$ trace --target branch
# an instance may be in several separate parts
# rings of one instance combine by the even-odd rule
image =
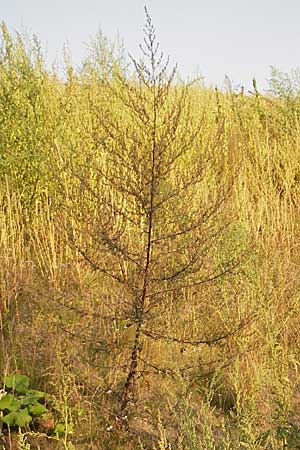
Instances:
[[[155,332],[143,329],[141,329],[141,333],[150,338],[156,340],[166,340],[171,342],[175,342],[180,344],[191,345],[191,346],[206,345],[211,346],[215,344],[236,334],[252,322],[258,315],[253,315],[253,316],[240,322],[239,326],[233,330],[226,333],[222,335],[209,339],[203,339],[194,341],[182,339],[172,336],[165,335]]]

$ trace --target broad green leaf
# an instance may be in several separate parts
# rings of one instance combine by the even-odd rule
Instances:
[[[62,434],[64,434],[66,430],[65,424],[61,423],[58,423],[55,427],[54,432],[59,435]]]
[[[29,424],[32,419],[32,418],[29,414],[27,408],[25,408],[16,412],[17,416],[16,421],[16,425],[20,427],[24,427],[25,425]]]
[[[32,415],[36,416],[41,415],[49,411],[48,410],[44,405],[43,405],[37,402],[36,403],[28,406],[29,411]]]
[[[26,392],[26,395],[21,398],[21,404],[23,405],[27,405],[36,403],[39,400],[45,396],[45,393],[40,391],[30,390]]]
[[[7,394],[0,399],[0,409],[3,410],[15,411],[19,409],[20,407],[20,402],[16,399],[14,395],[10,394]]]
[[[44,398],[46,394],[44,393],[46,392],[31,389],[27,391],[27,394],[31,394],[34,395],[39,399]]]
[[[14,374],[16,375],[11,375],[7,376],[6,381],[5,383],[7,387],[12,389],[20,393],[24,393],[28,390],[29,386],[29,379],[26,375],[18,374]]]
[[[23,427],[29,424],[32,419],[28,412],[27,408],[23,408],[25,409],[21,409],[18,411],[13,411],[8,414],[2,418],[3,423],[5,423],[11,426],[18,426],[22,428]]]
[[[7,424],[7,425],[11,426],[15,425],[16,421],[16,412],[14,411],[2,417],[2,422]]]

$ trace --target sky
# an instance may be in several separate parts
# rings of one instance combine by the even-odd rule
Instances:
[[[178,69],[181,76],[186,79],[202,74],[206,85],[222,87],[226,75],[231,79],[233,87],[242,85],[249,90],[255,76],[258,86],[261,90],[267,89],[272,66],[285,73],[300,66],[300,0],[113,0],[0,0],[0,20],[5,22],[11,31],[26,31],[38,35],[46,52],[46,59],[49,64],[61,58],[63,46],[67,44],[71,52],[73,63],[78,65],[86,53],[86,45],[100,28],[106,37],[114,40],[118,34],[123,39],[126,50],[135,57],[139,56],[139,44],[143,38],[143,26],[145,21],[144,6],[146,5],[156,28],[158,40],[165,55],[170,55],[170,61],[178,64]]]

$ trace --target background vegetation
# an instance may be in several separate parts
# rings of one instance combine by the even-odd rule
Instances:
[[[300,449],[299,376],[300,348],[299,340],[300,272],[299,242],[300,146],[299,122],[300,116],[299,77],[296,71],[291,76],[272,70],[269,95],[262,95],[253,80],[253,92],[221,91],[179,82],[156,46],[155,31],[147,15],[141,61],[130,60],[119,43],[110,43],[100,32],[90,44],[87,57],[79,69],[66,62],[64,79],[46,68],[39,40],[9,33],[4,23],[1,28],[0,61],[0,283],[1,375],[4,388],[8,375],[19,373],[27,375],[33,388],[47,394],[47,415],[32,427],[1,427],[1,447],[13,449],[208,449]]]

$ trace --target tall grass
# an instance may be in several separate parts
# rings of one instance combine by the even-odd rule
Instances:
[[[37,40],[25,44],[20,35],[12,36],[3,24],[0,57],[0,115],[1,125],[0,164],[0,234],[1,376],[19,370],[30,376],[36,387],[50,392],[53,420],[66,426],[60,441],[49,439],[49,448],[104,449],[296,449],[300,446],[299,407],[299,266],[299,199],[300,177],[299,104],[297,94],[261,95],[254,82],[254,94],[215,91],[200,87],[191,87],[186,97],[188,108],[180,104],[184,88],[171,80],[166,91],[162,90],[157,135],[163,140],[164,124],[173,139],[168,148],[180,153],[194,127],[198,130],[189,148],[173,172],[157,173],[161,198],[177,192],[162,212],[155,229],[156,236],[167,232],[167,222],[185,227],[198,206],[218,205],[209,228],[202,227],[175,246],[171,236],[167,246],[153,253],[151,276],[173,271],[190,258],[205,232],[210,238],[201,269],[207,278],[217,268],[227,267],[228,260],[238,261],[228,276],[217,277],[213,282],[185,289],[182,283],[162,281],[162,299],[145,312],[139,326],[146,336],[137,339],[136,296],[127,293],[127,287],[106,276],[109,270],[130,280],[131,286],[141,281],[124,251],[118,254],[116,245],[122,243],[143,263],[145,258],[143,235],[149,219],[138,200],[140,194],[148,193],[148,149],[153,135],[142,109],[151,105],[151,88],[126,73],[123,56],[99,35],[100,43],[93,43],[93,55],[80,71],[67,66],[67,78],[61,82],[56,74],[45,69]],[[204,161],[203,183],[195,184],[184,199],[176,188]],[[98,234],[100,226],[111,234],[105,245]],[[124,194],[131,184],[141,187],[132,198]],[[176,111],[183,115],[183,121],[170,130],[170,122],[177,120]],[[31,448],[38,448],[38,437],[29,436]],[[192,345],[199,340],[206,341],[200,345]],[[124,149],[130,148],[131,160]]]

